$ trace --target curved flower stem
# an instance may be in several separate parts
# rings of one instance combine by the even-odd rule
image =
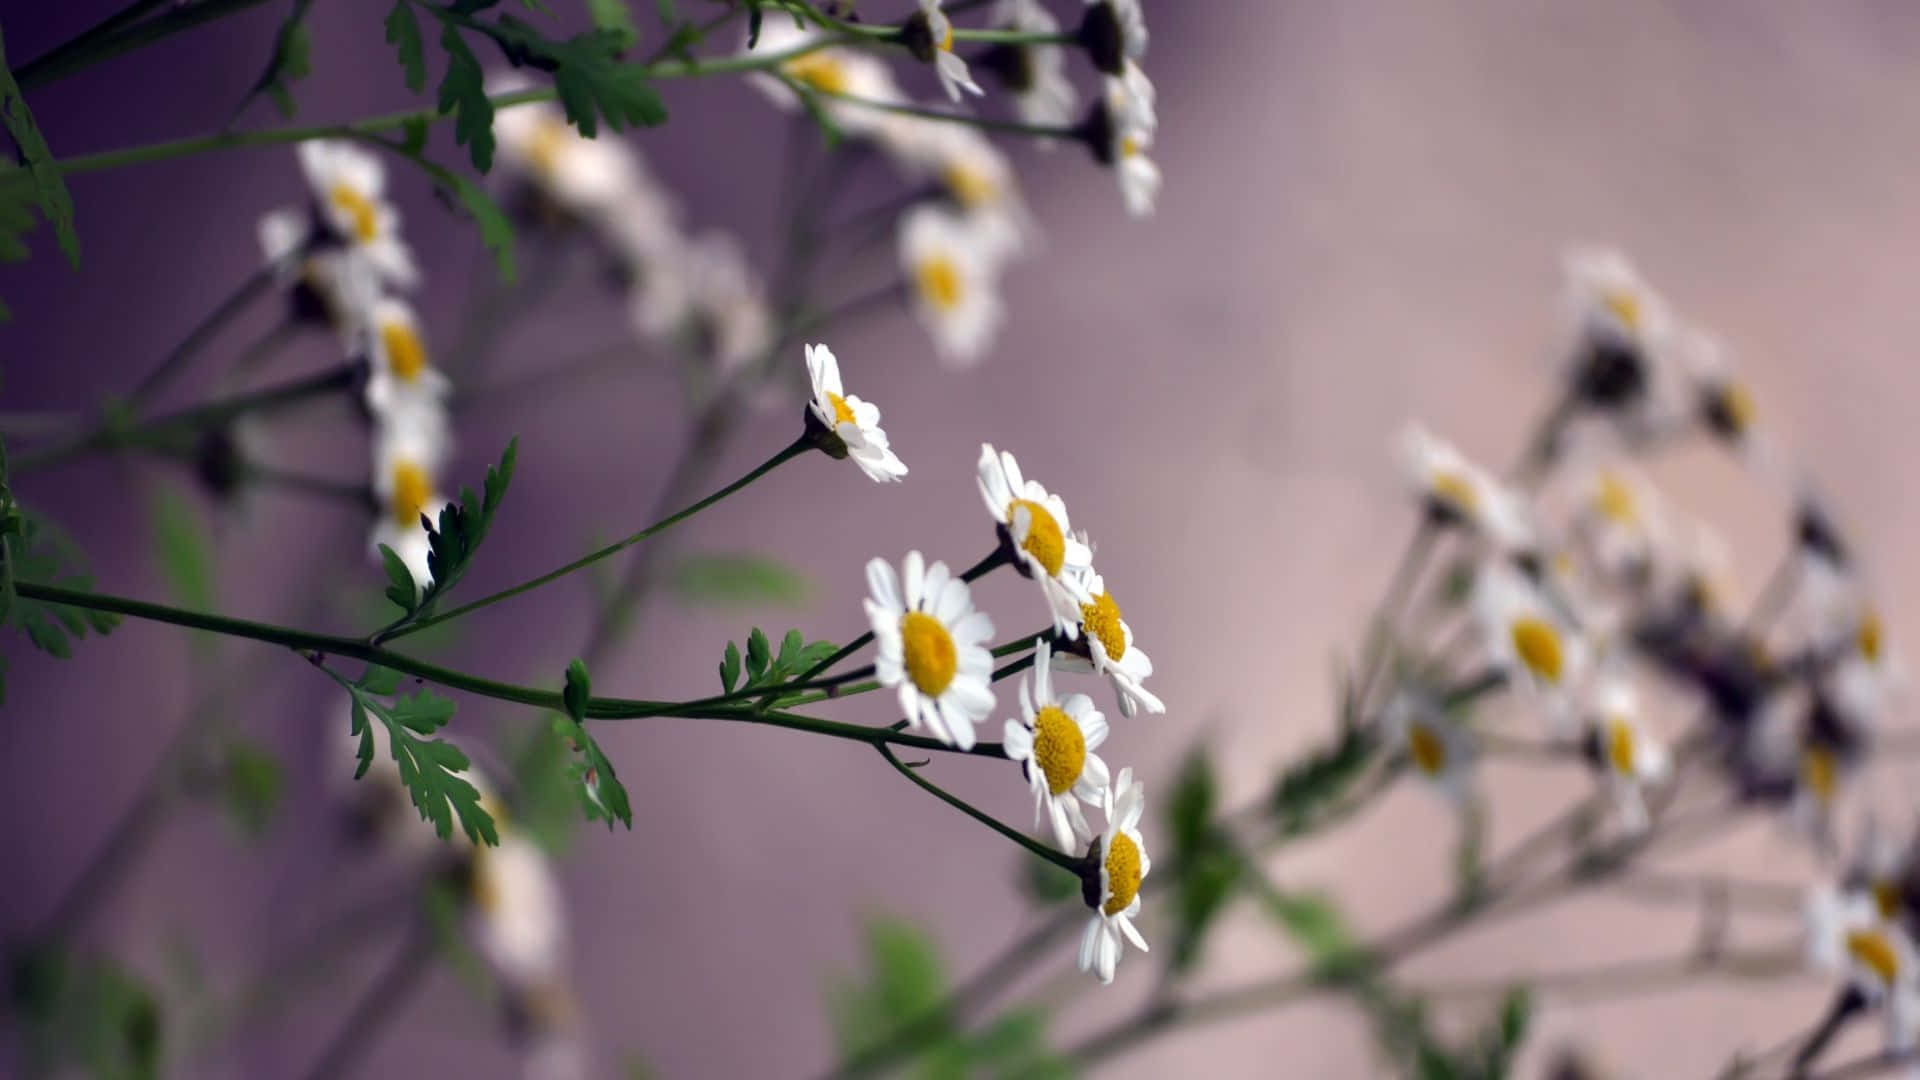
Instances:
[[[813,448],[813,441],[805,434],[740,478],[695,503],[626,537],[556,569],[524,582],[444,612],[393,627],[373,636],[373,644],[397,639],[538,588],[591,565],[652,537],[712,506],[746,487],[785,462]]]
[[[936,797],[1011,840],[1032,853],[1080,877],[1088,870],[1086,860],[1054,849],[1020,832],[945,790],[921,775],[918,769],[907,766],[887,743],[876,743],[876,749],[899,772]]]
[[[1084,136],[1081,128],[1036,124],[982,117],[925,106],[881,101],[823,89],[809,85],[800,85],[791,80],[785,81],[797,91],[834,99],[860,108],[979,128],[991,132],[1032,137],[1077,140]]]
[[[196,4],[177,5],[168,0],[140,0],[19,68],[15,78],[23,92],[51,83],[85,68],[212,21],[262,5],[268,0],[205,0]],[[168,12],[149,19],[145,16],[160,7],[169,7]]]

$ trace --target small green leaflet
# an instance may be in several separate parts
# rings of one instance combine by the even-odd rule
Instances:
[[[59,660],[71,657],[72,641],[84,638],[89,630],[101,636],[111,632],[119,623],[119,616],[110,613],[74,608],[21,597],[12,590],[13,581],[27,581],[81,591],[91,590],[93,582],[84,569],[84,558],[78,546],[50,521],[7,501],[0,509],[0,576],[7,584],[0,600],[6,600],[4,622],[25,634],[35,648]],[[0,681],[0,702],[4,702],[4,683]]]
[[[450,501],[441,511],[437,524],[422,518],[428,530],[430,582],[414,601],[415,584],[403,561],[387,546],[381,545],[382,562],[389,581],[387,596],[408,613],[381,633],[390,632],[414,618],[429,614],[435,602],[458,582],[484,538],[511,482],[517,459],[517,438],[510,442],[497,466],[488,467],[481,495],[477,497],[470,487],[463,487],[457,500]]]
[[[502,283],[510,283],[516,278],[515,238],[511,222],[482,186],[468,177],[453,171],[420,155],[417,148],[412,146],[412,135],[410,131],[408,145],[396,148],[421,168],[473,218],[479,229],[484,247],[493,252]],[[424,128],[420,137],[424,144]]]
[[[471,765],[463,751],[442,739],[424,739],[444,726],[454,713],[454,702],[427,689],[386,702],[383,698],[397,689],[398,676],[387,669],[370,668],[358,683],[348,681],[328,670],[352,695],[351,733],[358,739],[356,780],[365,774],[374,760],[375,742],[369,717],[379,720],[387,732],[389,750],[412,801],[424,820],[431,822],[442,840],[450,836],[455,817],[470,840],[491,845],[498,844],[497,825],[482,805],[479,791],[462,775]]]
[[[492,130],[494,108],[485,91],[484,74],[477,59],[465,43],[456,24],[450,21],[444,24],[440,42],[449,63],[438,90],[437,107],[442,114],[455,114],[455,143],[468,146],[473,165],[481,174],[490,171],[496,143]]]
[[[80,255],[79,241],[74,224],[74,206],[60,170],[6,62],[4,40],[0,38],[0,118],[26,166],[23,171],[11,165],[0,170],[0,262],[24,261],[28,254],[22,237],[32,228],[33,219],[28,200],[54,228],[58,244],[72,266],[78,266]],[[0,303],[0,321],[8,321],[11,315],[4,303]]]
[[[411,0],[396,0],[385,21],[386,41],[394,47],[404,73],[405,86],[416,94],[425,90],[427,72],[421,31],[411,7]]]
[[[619,779],[612,763],[586,729],[587,706],[591,696],[589,675],[583,662],[575,658],[567,669],[563,700],[571,727],[569,734],[573,748],[583,759],[570,767],[570,774],[576,782],[582,810],[589,820],[604,820],[610,830],[616,820],[632,829],[632,814],[628,793]]]
[[[623,53],[631,49],[638,39],[639,35],[627,0],[585,0],[590,17],[597,28],[617,36],[621,42],[618,52]]]
[[[304,20],[314,0],[293,0],[291,10],[276,34],[273,54],[264,70],[235,109],[232,118],[237,120],[255,98],[264,93],[270,96],[283,117],[291,120],[297,111],[291,90],[292,83],[311,74],[310,53],[311,41]]]
[[[742,673],[741,650],[729,641],[719,669],[724,694],[734,693],[737,685],[741,691],[762,688],[774,689],[808,671],[838,650],[832,642],[818,641],[807,643],[799,630],[789,630],[784,636],[777,657],[773,652],[768,638],[759,628],[753,628],[747,641],[744,667],[745,683],[739,682]]]

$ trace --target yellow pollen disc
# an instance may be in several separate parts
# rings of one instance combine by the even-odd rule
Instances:
[[[849,81],[845,68],[839,59],[820,53],[815,53],[795,59],[786,64],[784,70],[788,76],[818,91],[828,94],[844,94],[848,91]]]
[[[568,146],[570,129],[565,121],[557,117],[545,117],[537,124],[528,143],[527,157],[535,170],[549,177],[556,173],[562,156]]]
[[[1408,730],[1408,747],[1415,764],[1428,776],[1438,776],[1446,769],[1448,755],[1446,744],[1440,735],[1424,724],[1414,724]]]
[[[382,340],[388,360],[389,367],[394,376],[405,382],[415,382],[428,366],[426,352],[420,337],[410,325],[397,320],[388,322],[381,329]]]
[[[1881,917],[1890,921],[1897,917],[1902,907],[1902,897],[1899,882],[1887,879],[1878,879],[1873,882],[1870,890]]]
[[[473,848],[470,889],[472,902],[481,911],[490,914],[497,912],[501,901],[500,894],[487,864],[489,848],[483,845]]]
[[[1603,306],[1630,332],[1639,332],[1642,315],[1640,299],[1630,291],[1608,291],[1602,298]]]
[[[1056,705],[1048,705],[1038,710],[1033,723],[1034,737],[1033,758],[1045,776],[1050,794],[1059,796],[1068,791],[1080,777],[1086,759],[1086,749],[1084,736],[1079,726],[1066,712]]]
[[[858,424],[854,412],[842,395],[828,392],[826,396],[832,409],[835,425],[842,423]]]
[[[1601,474],[1594,498],[1594,506],[1602,516],[1620,525],[1634,525],[1638,520],[1638,511],[1633,492],[1617,474],[1609,471]]]
[[[1099,641],[1108,661],[1116,662],[1124,656],[1126,649],[1126,637],[1122,614],[1110,593],[1102,592],[1096,596],[1091,604],[1083,605],[1081,609],[1082,627],[1089,637]]]
[[[329,193],[332,204],[350,218],[353,238],[361,244],[372,242],[378,234],[378,223],[376,207],[368,197],[349,185],[338,184]]]
[[[1631,725],[1619,719],[1611,719],[1606,724],[1606,746],[1608,759],[1613,769],[1621,775],[1633,775],[1636,755],[1636,744],[1634,731]]]
[[[919,261],[915,269],[915,280],[920,295],[938,312],[945,314],[953,312],[961,305],[965,292],[961,273],[956,263],[946,255],[933,255]]]
[[[957,651],[955,642],[945,626],[936,618],[923,612],[911,611],[902,616],[900,627],[903,643],[904,665],[911,680],[923,694],[936,697],[943,693],[953,681],[957,668]]]
[[[1029,524],[1026,536],[1020,539],[1020,547],[1038,563],[1049,576],[1058,577],[1064,565],[1065,540],[1061,527],[1051,513],[1038,502],[1024,499],[1014,499],[1007,508],[1007,520],[1011,524],[1018,508],[1025,507],[1029,512]],[[1114,610],[1117,618],[1118,610],[1116,606]]]
[[[1135,899],[1141,884],[1141,854],[1135,842],[1124,833],[1116,833],[1110,842],[1105,862],[1110,896],[1101,909],[1109,917],[1123,912]]]
[[[1873,973],[1885,985],[1891,986],[1897,977],[1899,969],[1898,955],[1892,944],[1884,934],[1869,930],[1856,930],[1848,933],[1846,939],[1847,950],[1856,962]]]
[[[955,198],[966,207],[973,208],[990,205],[998,200],[999,188],[989,176],[978,170],[955,164],[946,167],[942,176],[946,185]]]
[[[1801,778],[1806,787],[1812,792],[1820,803],[1825,804],[1832,802],[1838,783],[1838,762],[1833,752],[1823,748],[1815,747],[1807,749],[1803,754],[1801,765]]]
[[[395,523],[403,528],[416,526],[425,510],[427,502],[431,497],[431,481],[425,469],[411,461],[400,461],[393,466],[390,507]]]
[[[1460,473],[1451,471],[1438,471],[1430,479],[1430,489],[1433,497],[1452,506],[1463,514],[1471,515],[1478,506],[1478,493],[1468,478]]]
[[[1877,612],[1868,611],[1864,616],[1856,632],[1856,643],[1863,657],[1873,663],[1878,663],[1881,659],[1883,644],[1883,625]]]
[[[1130,135],[1122,136],[1119,146],[1119,156],[1123,158],[1131,158],[1137,156],[1141,151],[1142,147],[1137,137]]]
[[[1757,408],[1751,393],[1743,386],[1737,383],[1729,382],[1719,390],[1719,402],[1734,431],[1738,433],[1743,433],[1751,428],[1756,418]]]
[[[1520,659],[1536,676],[1550,683],[1558,683],[1561,677],[1564,659],[1559,632],[1552,624],[1543,619],[1524,615],[1510,624],[1510,635],[1513,646]]]
[[[950,22],[938,47],[941,51],[952,52],[954,45],[954,32]]]

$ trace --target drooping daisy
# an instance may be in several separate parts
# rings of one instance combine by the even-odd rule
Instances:
[[[498,846],[479,845],[471,848],[469,874],[472,934],[477,948],[499,981],[510,988],[544,987],[557,983],[566,963],[567,940],[564,902],[553,868],[537,844],[518,829],[501,828]]]
[[[978,485],[990,516],[1004,532],[1004,541],[1010,546],[1020,571],[1040,584],[1057,631],[1071,639],[1078,636],[1083,607],[1093,602],[1084,589],[1092,563],[1092,547],[1072,532],[1064,501],[1036,481],[1025,478],[1011,452],[998,452],[989,444],[983,444],[978,466]]]
[[[608,132],[589,140],[572,127],[559,109],[545,103],[531,103],[497,110],[493,128],[502,165],[525,178],[562,213],[584,217],[595,215],[631,193],[638,185],[637,164],[628,145]],[[490,95],[527,89],[533,84],[515,71],[490,75],[486,83]]]
[[[1462,526],[1484,537],[1497,551],[1509,553],[1532,549],[1537,539],[1523,499],[1447,443],[1416,423],[1403,430],[1399,447],[1402,468],[1429,517],[1440,524]]]
[[[1100,861],[1097,899],[1090,905],[1094,912],[1082,935],[1078,956],[1079,969],[1096,975],[1103,984],[1111,983],[1125,942],[1130,942],[1143,953],[1150,948],[1132,921],[1140,909],[1139,889],[1150,870],[1150,861],[1138,827],[1144,813],[1144,788],[1134,782],[1131,768],[1124,768],[1107,792],[1105,801],[1106,829],[1097,850]]]
[[[918,550],[907,554],[899,578],[885,559],[872,559],[866,568],[871,594],[863,603],[877,643],[876,677],[883,686],[897,688],[900,708],[911,725],[926,728],[936,739],[968,750],[975,744],[975,726],[986,718],[995,704],[991,683],[993,658],[985,643],[991,639],[994,627],[986,614],[973,609],[969,586],[952,575],[943,561],[926,565]]]
[[[1600,574],[1613,584],[1636,588],[1649,583],[1656,563],[1667,553],[1666,525],[1656,492],[1641,478],[1623,466],[1611,465],[1594,470],[1585,480],[1573,518],[1575,530]]]
[[[1034,796],[1036,827],[1044,816],[1050,823],[1057,847],[1073,854],[1084,850],[1093,837],[1077,802],[1101,806],[1110,777],[1105,763],[1094,751],[1107,739],[1108,723],[1086,694],[1056,695],[1053,684],[1051,648],[1044,641],[1036,648],[1032,686],[1023,678],[1019,693],[1023,719],[1005,721],[1003,746],[1008,759],[1022,766]]]
[[[1148,655],[1135,644],[1133,631],[1099,573],[1090,566],[1077,573],[1077,588],[1087,599],[1080,607],[1078,639],[1087,653],[1085,660],[1076,652],[1061,652],[1054,663],[1057,668],[1073,670],[1082,666],[1108,677],[1115,691],[1121,714],[1130,717],[1142,711],[1152,714],[1165,713],[1162,700],[1145,688],[1144,681],[1153,674],[1153,665]]]
[[[933,339],[936,349],[944,360],[963,366],[978,360],[990,345],[1005,314],[998,289],[1002,245],[999,232],[982,228],[978,222],[930,205],[911,209],[901,220],[899,254],[916,314]]]
[[[1048,127],[1070,127],[1074,122],[1078,95],[1066,72],[1066,50],[1060,46],[1003,44],[991,47],[981,60],[983,66],[996,73],[1013,95],[1016,112],[1025,124]],[[989,21],[992,26],[1037,35],[1056,35],[1061,30],[1057,18],[1036,0],[1000,0]],[[1040,147],[1051,148],[1052,140],[1041,140]]]
[[[379,545],[390,547],[407,566],[418,589],[424,589],[432,579],[429,565],[430,539],[422,524],[422,516],[436,521],[449,500],[438,492],[436,477],[449,451],[444,419],[435,419],[431,410],[421,409],[404,413],[377,429],[374,441],[374,491],[382,509],[372,531],[370,546],[377,561]]]
[[[872,138],[886,145],[895,133],[908,128],[910,118],[860,105],[857,101],[872,101],[890,104],[903,104],[907,99],[894,80],[890,66],[873,55],[853,49],[824,47],[813,49],[779,64],[775,74],[755,72],[747,79],[782,110],[799,111],[802,107],[794,86],[816,93],[819,107],[843,133],[853,137]],[[819,34],[796,26],[792,19],[766,19],[753,53],[765,55],[794,51],[819,40]]]
[[[1807,955],[1812,968],[1844,977],[1846,986],[1869,1006],[1884,1009],[1887,1028],[1886,1043],[1889,1051],[1904,1052],[1913,1049],[1920,1036],[1920,968],[1910,936],[1900,925],[1882,918],[1873,897],[1860,893],[1846,893],[1824,884],[1813,889],[1806,911]]]
[[[1914,872],[1913,847],[1902,844],[1897,836],[1882,826],[1878,817],[1869,813],[1864,818],[1846,876],[1846,885],[1871,895],[1880,918],[1890,922],[1902,923],[1913,910],[1909,897],[1909,882]]]
[[[1103,93],[1090,118],[1084,135],[1097,161],[1113,169],[1129,213],[1137,218],[1150,215],[1154,210],[1162,184],[1161,171],[1148,155],[1157,130],[1153,86],[1140,68],[1129,63],[1120,75],[1106,79]]]
[[[1473,608],[1492,666],[1519,680],[1546,704],[1549,721],[1564,732],[1573,718],[1571,696],[1582,684],[1588,659],[1586,641],[1524,575],[1501,560],[1484,561],[1474,579]]]
[[[1684,380],[1671,354],[1676,326],[1666,304],[1620,252],[1607,249],[1579,249],[1564,257],[1564,292],[1569,338],[1561,363],[1568,393],[1583,406],[1612,416],[1631,442],[1665,434],[1687,424],[1691,411]]]
[[[1077,35],[1095,67],[1106,74],[1120,75],[1126,60],[1143,60],[1150,41],[1141,0],[1088,0],[1088,5]]]
[[[263,255],[281,285],[290,288],[293,319],[324,326],[335,332],[345,348],[350,348],[368,322],[374,304],[381,294],[378,278],[370,264],[338,247],[315,246],[313,215],[285,207],[262,216],[257,229]]]
[[[1465,803],[1473,795],[1473,782],[1479,754],[1471,734],[1460,722],[1445,715],[1429,697],[1409,691],[1402,691],[1390,699],[1382,714],[1383,730],[1389,745],[1402,749],[1419,773],[1455,803]]]
[[[923,131],[903,144],[902,158],[910,170],[930,174],[940,182],[950,200],[963,212],[964,220],[975,230],[990,261],[1023,253],[1038,229],[1023,198],[1013,166],[1003,151],[977,128],[955,124],[922,124]]]
[[[1643,832],[1649,822],[1644,788],[1665,779],[1671,765],[1667,749],[1646,730],[1636,693],[1627,679],[1612,675],[1597,685],[1592,694],[1592,712],[1587,738],[1588,755],[1613,792],[1624,829],[1631,833]]]
[[[981,96],[984,92],[972,78],[967,62],[954,52],[954,35],[951,20],[941,9],[941,0],[918,0],[919,11],[909,19],[902,31],[902,39],[919,60],[934,64],[941,85],[951,100],[957,102],[962,100],[962,90]]]
[[[708,233],[694,238],[681,247],[676,269],[685,291],[687,322],[685,326],[693,352],[709,359],[720,373],[732,372],[764,355],[773,342],[773,317],[763,288],[736,240],[725,233]]]
[[[385,296],[373,305],[367,336],[370,373],[366,389],[367,406],[378,417],[392,417],[401,412],[440,409],[450,384],[444,375],[432,366],[413,307],[402,300]]]
[[[406,289],[416,283],[419,275],[410,251],[399,236],[400,212],[384,197],[385,169],[377,157],[348,141],[323,139],[301,142],[296,149],[321,217],[332,237],[349,251],[366,260],[385,284]]]
[[[838,440],[839,454],[828,448],[827,453],[842,457],[850,457],[870,479],[880,482],[896,481],[907,475],[908,467],[891,451],[886,433],[879,425],[880,415],[878,408],[854,395],[845,395],[836,358],[826,345],[806,345],[805,354],[812,390],[809,406],[810,415],[822,430]]]

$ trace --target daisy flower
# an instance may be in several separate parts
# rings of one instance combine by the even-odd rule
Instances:
[[[808,414],[822,432],[831,435],[835,443],[822,446],[830,456],[851,458],[869,478],[877,482],[895,481],[904,477],[909,469],[890,449],[887,435],[879,425],[880,414],[878,408],[856,396],[845,395],[836,358],[826,345],[806,345],[805,356],[812,388]]]
[[[918,550],[907,554],[899,578],[886,560],[875,558],[866,567],[871,596],[863,602],[877,643],[876,677],[883,686],[896,688],[904,718],[947,744],[968,750],[975,744],[975,726],[986,718],[995,704],[991,684],[993,658],[985,643],[991,639],[994,629],[986,613],[974,611],[968,585],[952,575],[943,561],[925,565]]]
[[[379,545],[390,547],[406,565],[418,589],[423,589],[432,581],[429,563],[430,541],[421,521],[423,516],[436,520],[449,501],[437,491],[436,478],[449,450],[443,419],[425,409],[404,413],[378,428],[374,442],[374,491],[383,509],[372,531],[370,546],[377,561]]]
[[[887,63],[870,54],[852,49],[821,47],[783,62],[775,69],[777,73],[754,72],[747,79],[781,110],[797,113],[803,107],[794,87],[815,92],[819,108],[843,133],[889,145],[902,132],[922,126],[908,117],[859,105],[858,100],[900,105],[906,101]],[[758,43],[751,51],[763,55],[789,52],[820,39],[816,33],[796,26],[791,19],[768,19],[762,25]]]
[[[933,62],[942,87],[952,101],[962,101],[962,90],[979,96],[985,93],[972,78],[966,61],[955,53],[953,27],[950,19],[941,9],[940,0],[918,0],[919,11],[910,18],[903,31],[903,37],[909,49],[923,62]]]
[[[1106,78],[1103,94],[1089,121],[1085,136],[1096,159],[1114,170],[1128,212],[1135,217],[1149,216],[1154,210],[1162,184],[1162,173],[1146,152],[1151,149],[1157,128],[1153,86],[1138,66],[1128,65],[1122,75]]]
[[[734,371],[763,355],[773,342],[773,317],[762,286],[736,240],[724,233],[707,233],[682,246],[675,271],[685,289],[687,329],[694,351],[708,358],[722,373]]]
[[[1388,744],[1403,751],[1421,774],[1454,802],[1463,804],[1472,796],[1478,753],[1470,732],[1461,723],[1449,718],[1427,697],[1404,690],[1395,695],[1384,708],[1381,720]]]
[[[1758,409],[1752,393],[1735,370],[1726,346],[1717,336],[1690,326],[1676,336],[1674,351],[1695,395],[1695,415],[1700,428],[1731,449],[1749,466],[1775,480],[1788,476],[1789,468],[1783,452],[1758,428]]]
[[[1022,122],[1038,126],[1066,128],[1076,120],[1077,93],[1066,73],[1066,49],[1052,45],[1004,45],[990,47],[981,62],[995,72],[1013,95],[1015,109]],[[1000,0],[990,19],[991,26],[1037,35],[1059,34],[1059,20],[1036,0]],[[1038,145],[1049,149],[1054,143],[1043,139]]]
[[[1092,549],[1081,537],[1072,534],[1064,501],[1034,480],[1024,478],[1016,459],[1010,452],[998,452],[989,444],[983,444],[978,466],[978,485],[989,513],[1003,532],[1003,542],[1011,549],[1021,572],[1040,583],[1057,630],[1071,640],[1078,636],[1083,607],[1093,602],[1081,583],[1091,569]]]
[[[1638,586],[1647,582],[1658,559],[1667,553],[1665,526],[1656,493],[1643,479],[1623,467],[1611,466],[1594,470],[1586,477],[1573,518],[1574,528],[1600,574],[1612,583]]]
[[[1884,1008],[1887,1022],[1887,1049],[1902,1052],[1913,1049],[1920,1034],[1920,973],[1913,943],[1903,928],[1882,918],[1871,896],[1842,892],[1827,884],[1814,888],[1806,910],[1807,954],[1811,966],[1819,971],[1844,976],[1847,987],[1870,1006]]]
[[[991,259],[1023,253],[1037,228],[1021,194],[1015,172],[1006,154],[977,128],[963,125],[932,123],[906,144],[901,156],[911,170],[935,176],[953,203],[964,212],[964,219],[977,231]]]
[[[1161,700],[1145,688],[1144,681],[1153,674],[1153,665],[1148,655],[1135,644],[1133,631],[1107,588],[1103,577],[1090,566],[1075,573],[1077,590],[1088,599],[1080,605],[1078,638],[1087,652],[1084,661],[1076,652],[1063,652],[1056,660],[1056,667],[1071,671],[1084,667],[1107,677],[1115,690],[1121,714],[1130,717],[1142,711],[1152,714],[1165,713],[1165,706]]]
[[[312,215],[284,207],[264,215],[258,225],[258,239],[266,262],[273,268],[277,282],[292,289],[293,318],[333,329],[345,348],[349,348],[361,332],[381,291],[378,280],[370,264],[337,247],[316,247]]]
[[[1050,821],[1055,842],[1062,851],[1080,852],[1092,841],[1092,834],[1077,803],[1102,804],[1109,781],[1107,766],[1094,752],[1106,739],[1109,729],[1106,719],[1084,693],[1057,697],[1053,686],[1051,649],[1044,641],[1036,647],[1032,686],[1023,678],[1019,692],[1023,720],[1006,720],[1002,742],[1008,759],[1022,766],[1035,800],[1035,825],[1044,816]]]
[[[1103,984],[1111,984],[1124,942],[1130,942],[1143,953],[1150,949],[1133,922],[1141,907],[1139,890],[1150,869],[1150,861],[1138,827],[1144,812],[1144,788],[1133,781],[1131,768],[1124,768],[1105,796],[1106,829],[1097,850],[1100,860],[1098,899],[1091,905],[1095,911],[1083,932],[1078,954],[1079,970],[1095,974]]]
[[[1571,252],[1564,258],[1564,300],[1570,340],[1561,362],[1569,393],[1588,407],[1614,415],[1629,438],[1635,441],[1667,433],[1684,424],[1690,411],[1683,380],[1669,356],[1676,325],[1666,304],[1620,252],[1608,249],[1583,249]]]
[[[515,829],[500,829],[498,846],[476,845],[470,851],[469,885],[471,929],[476,948],[502,983],[511,988],[531,988],[554,984],[565,964],[567,944],[564,904],[552,866],[534,840]]]
[[[1593,693],[1593,714],[1587,738],[1587,752],[1612,789],[1624,828],[1633,833],[1643,832],[1649,822],[1644,788],[1665,778],[1670,768],[1669,753],[1644,729],[1637,697],[1630,682],[1613,676],[1600,684]]]
[[[1587,644],[1528,579],[1504,562],[1486,561],[1474,578],[1473,613],[1480,628],[1492,666],[1517,678],[1547,704],[1549,722],[1564,728],[1571,719],[1570,696],[1581,684],[1587,663]]]
[[[609,134],[587,139],[571,126],[560,109],[544,103],[529,103],[497,111],[493,128],[502,165],[526,179],[560,211],[579,216],[595,215],[628,195],[638,185],[637,166],[627,144]],[[489,95],[527,89],[533,83],[516,73],[497,73],[486,80]]]
[[[1901,844],[1897,837],[1882,827],[1876,815],[1868,814],[1864,818],[1858,843],[1847,877],[1847,884],[1871,895],[1880,918],[1900,924],[1910,907],[1907,899],[1908,881],[1913,869],[1909,848]]]
[[[921,206],[902,216],[899,238],[899,255],[917,316],[929,332],[942,359],[964,366],[979,359],[995,337],[1005,313],[997,285],[1002,246],[999,233],[938,207]]]
[[[1411,424],[1403,431],[1399,446],[1402,469],[1429,517],[1436,522],[1462,526],[1484,537],[1500,552],[1524,551],[1537,542],[1524,500],[1460,453],[1454,446],[1436,437],[1419,424]]]
[[[1088,5],[1077,35],[1095,67],[1106,74],[1119,75],[1126,61],[1143,59],[1148,48],[1149,36],[1141,0],[1088,0]]]
[[[326,226],[329,234],[349,251],[366,260],[384,284],[404,288],[414,286],[419,276],[410,251],[398,235],[400,213],[384,196],[385,170],[377,157],[347,141],[319,139],[302,142],[297,147],[301,166],[314,196],[321,220]]]
[[[420,328],[411,305],[397,298],[383,297],[373,305],[367,337],[370,373],[366,389],[367,406],[377,416],[384,417],[410,410],[439,410],[450,386],[445,376],[432,366]]]

